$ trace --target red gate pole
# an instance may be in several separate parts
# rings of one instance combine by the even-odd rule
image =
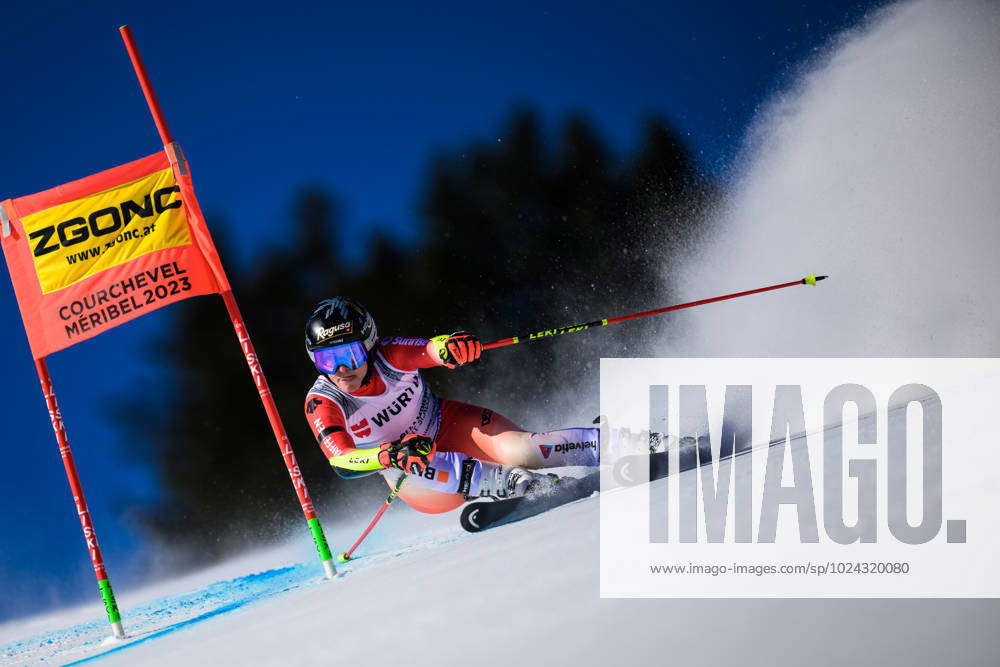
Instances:
[[[46,362],[44,358],[34,360],[52,425],[81,526],[107,614],[115,638],[124,638],[124,632],[119,611],[107,572],[89,510],[86,501],[66,431],[57,402]]]
[[[219,262],[208,262],[220,286],[225,286],[221,294],[234,329],[280,450],[295,491],[313,538],[327,578],[332,578],[336,573],[332,555],[285,429],[235,298]],[[196,236],[207,227],[191,183],[188,166],[178,146],[173,139],[129,27],[125,25],[118,28],[123,40],[166,152],[179,177],[180,194],[188,212],[200,224],[194,228]],[[198,246],[204,248],[203,242],[211,243],[210,239],[197,238]]]

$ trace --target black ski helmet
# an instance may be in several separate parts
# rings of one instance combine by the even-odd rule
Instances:
[[[351,298],[338,296],[321,301],[314,309],[307,321],[305,331],[305,343],[307,352],[354,342],[362,342],[369,353],[375,345],[378,338],[377,329],[373,318],[364,306]]]

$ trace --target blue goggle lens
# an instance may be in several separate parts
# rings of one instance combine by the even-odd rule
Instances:
[[[362,342],[353,342],[333,347],[316,350],[311,352],[316,367],[323,372],[332,374],[341,366],[345,366],[350,370],[355,370],[365,363],[368,355]]]

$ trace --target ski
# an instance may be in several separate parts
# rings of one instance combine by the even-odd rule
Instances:
[[[594,471],[581,478],[563,478],[558,487],[550,493],[536,496],[527,496],[502,500],[485,500],[472,502],[463,509],[460,519],[462,527],[469,532],[478,532],[528,518],[569,503],[588,497],[600,489],[600,471]],[[619,459],[614,468],[615,485],[632,485],[666,476],[668,469],[667,452],[660,452],[655,454],[627,456]],[[649,459],[649,479],[640,473],[641,459]]]
[[[503,500],[485,500],[472,502],[463,509],[460,519],[462,527],[468,532],[479,532],[495,527],[529,518],[555,508],[587,497],[600,490],[600,472],[594,471],[579,479],[564,478],[560,485],[566,484],[547,495],[521,497]],[[657,480],[670,475],[669,452],[661,451],[656,453],[627,455],[617,459],[612,470],[612,487],[633,486]],[[711,449],[707,439],[697,442],[692,438],[682,443],[678,451],[678,472],[683,472],[711,462]],[[744,454],[747,450],[737,452],[737,455]]]
[[[478,532],[531,517],[557,507],[589,496],[600,488],[599,472],[593,472],[579,479],[563,478],[555,489],[543,495],[518,497],[509,499],[475,501],[463,508],[460,519],[462,527],[469,532]]]

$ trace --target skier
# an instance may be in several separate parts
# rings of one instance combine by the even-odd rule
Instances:
[[[333,469],[343,477],[356,477],[380,471],[392,487],[404,472],[409,475],[398,496],[421,512],[438,513],[455,509],[472,497],[512,498],[549,489],[559,481],[555,475],[535,473],[535,469],[574,465],[597,466],[599,462],[599,431],[595,428],[572,428],[540,433],[526,432],[505,417],[489,409],[435,396],[423,381],[418,369],[440,366],[455,368],[477,361],[483,349],[476,335],[463,331],[429,338],[379,338],[373,318],[361,304],[350,298],[336,297],[319,302],[307,322],[305,334],[306,349],[320,375],[306,396],[305,413],[311,428]]]

